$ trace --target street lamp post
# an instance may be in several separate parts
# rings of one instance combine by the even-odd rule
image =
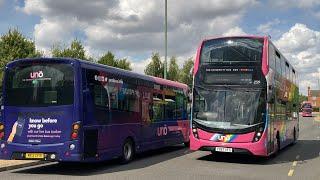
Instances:
[[[320,104],[318,104],[317,102],[318,102],[319,97],[320,99],[320,92],[319,94],[320,88],[320,68],[318,68],[318,86],[319,90],[318,88],[318,94],[316,96],[318,99],[316,99],[316,104],[317,103],[318,107],[318,116],[320,116]]]
[[[164,79],[167,79],[167,0],[165,0],[165,53],[164,68]]]

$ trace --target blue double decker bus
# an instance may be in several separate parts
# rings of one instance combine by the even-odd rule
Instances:
[[[31,159],[53,161],[82,161],[89,162],[100,161],[120,157],[125,163],[133,159],[135,153],[171,145],[189,142],[189,124],[187,113],[188,89],[187,85],[175,82],[89,62],[75,59],[61,58],[39,58],[37,59],[26,59],[16,60],[8,64],[5,69],[5,75],[3,83],[3,95],[2,118],[0,122],[0,159]]]

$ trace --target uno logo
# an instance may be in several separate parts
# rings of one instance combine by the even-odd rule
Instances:
[[[231,136],[224,135],[220,135],[216,138],[220,141],[227,142],[229,142],[231,138],[229,137]]]
[[[163,127],[158,127],[157,130],[157,136],[166,136],[168,132],[168,128],[165,126]]]
[[[31,72],[30,74],[30,78],[34,79],[37,78],[42,78],[44,75],[42,71],[37,71],[39,72]]]
[[[108,78],[104,76],[100,75],[102,76],[98,75],[95,75],[94,78],[96,81],[103,82],[107,82],[108,80]]]

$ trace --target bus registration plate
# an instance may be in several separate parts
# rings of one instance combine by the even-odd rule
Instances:
[[[232,148],[218,147],[217,148],[216,146],[215,151],[220,152],[232,152]]]
[[[25,156],[26,159],[43,159],[44,157],[44,153],[26,153]]]

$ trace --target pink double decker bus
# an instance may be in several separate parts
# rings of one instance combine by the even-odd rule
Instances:
[[[299,119],[298,117],[299,107],[297,75],[296,71],[286,58],[281,54],[268,37],[250,36],[237,36],[233,37],[221,37],[203,40],[198,49],[194,65],[194,75],[191,125],[190,142],[190,150],[197,150],[210,151],[212,152],[241,153],[259,156],[268,156],[277,152],[284,147],[297,141],[299,130]]]

